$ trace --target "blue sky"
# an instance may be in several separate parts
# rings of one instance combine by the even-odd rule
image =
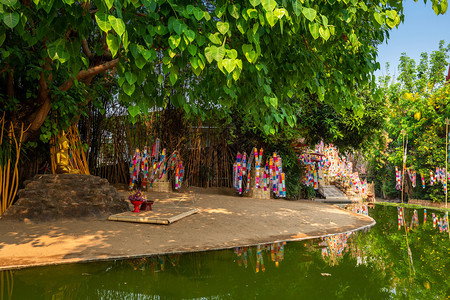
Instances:
[[[450,42],[450,7],[445,15],[436,16],[431,6],[431,1],[428,0],[426,5],[420,0],[417,3],[412,0],[404,0],[404,8],[405,20],[398,27],[391,30],[389,40],[380,45],[378,49],[378,56],[377,61],[380,63],[381,69],[375,72],[375,76],[386,75],[385,68],[386,61],[390,63],[390,68],[389,70],[391,75],[398,74],[397,68],[400,56],[404,52],[418,63],[420,60],[420,53],[425,52],[430,53],[438,48],[438,44],[440,40],[444,40],[447,46]]]

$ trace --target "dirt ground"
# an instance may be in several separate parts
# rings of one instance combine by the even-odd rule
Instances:
[[[239,197],[220,194],[204,194],[201,189],[184,193],[148,193],[150,198],[156,200],[152,210],[164,207],[187,207],[198,208],[199,212],[169,225],[159,225],[110,221],[104,219],[67,220],[34,224],[29,222],[21,222],[0,220],[0,270],[52,264],[71,263],[75,262],[133,257],[177,252],[200,251],[280,241],[298,240],[339,233],[374,225],[374,221],[369,217],[346,211],[335,206],[309,201],[268,200]]]

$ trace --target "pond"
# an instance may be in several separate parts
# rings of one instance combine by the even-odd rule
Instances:
[[[410,229],[398,228],[398,209],[392,206],[377,205],[369,210],[369,214],[377,221],[377,225],[365,232],[348,233],[312,240],[297,242],[279,243],[214,251],[147,257],[138,259],[53,266],[13,270],[0,272],[1,288],[0,299],[202,299],[241,299],[277,297],[283,299],[447,299],[450,295],[450,245],[449,232],[439,231],[439,222],[433,227],[432,214],[443,217],[443,211],[427,210],[427,219],[424,225],[424,209],[419,209],[415,219],[413,209],[405,209],[402,217]]]

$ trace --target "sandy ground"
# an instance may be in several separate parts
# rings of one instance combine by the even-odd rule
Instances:
[[[330,205],[308,201],[267,200],[212,194],[206,194],[191,191],[190,193],[150,193],[149,198],[155,199],[154,212],[163,207],[194,207],[199,209],[199,213],[187,217],[169,225],[159,225],[109,221],[105,219],[66,220],[61,221],[35,224],[0,220],[0,270],[33,266],[141,256],[166,253],[208,250],[280,241],[300,240],[330,234],[339,233],[374,225],[373,219],[347,211]]]

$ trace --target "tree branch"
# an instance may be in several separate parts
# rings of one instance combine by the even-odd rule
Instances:
[[[76,79],[79,80],[83,79],[89,76],[94,76],[105,71],[114,67],[118,64],[119,60],[119,58],[117,58],[113,60],[97,66],[90,68],[87,70],[82,70],[77,74]],[[74,78],[69,78],[71,79],[66,80],[59,88],[60,91],[67,91],[73,84]]]
[[[44,122],[50,110],[51,106],[50,98],[47,96],[44,101],[44,102],[39,108],[37,112],[35,113],[34,118],[31,123],[28,131],[24,133],[23,142],[27,141],[29,137],[33,135],[34,133],[38,131]]]
[[[1,74],[9,69],[9,65],[7,62],[6,65],[1,71],[0,69],[0,74]]]
[[[24,134],[24,143],[31,136],[38,131],[44,122],[51,108],[51,101],[49,95],[49,89],[43,73],[41,71],[41,76],[39,81],[41,86],[40,87],[39,96],[40,100],[44,100],[42,104],[36,112],[30,122],[30,127],[28,131]],[[77,80],[86,79],[87,82],[90,82],[94,76],[98,74],[114,67],[118,64],[119,60],[118,58],[111,61],[105,63],[101,65],[93,67],[87,70],[83,70],[78,73],[76,77]],[[63,91],[67,91],[73,84],[74,78],[70,78],[59,87],[59,90]],[[49,79],[51,82],[52,75],[50,75]],[[48,66],[43,68],[51,68],[49,64]]]
[[[89,48],[86,38],[83,38],[81,42],[84,54],[90,59],[94,58],[93,57],[91,50]]]

